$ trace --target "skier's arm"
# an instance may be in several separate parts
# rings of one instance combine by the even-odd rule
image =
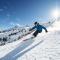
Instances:
[[[44,32],[49,32],[47,30],[43,25],[42,28],[46,31]]]
[[[37,27],[35,26],[33,27],[28,31],[31,31],[35,29]]]

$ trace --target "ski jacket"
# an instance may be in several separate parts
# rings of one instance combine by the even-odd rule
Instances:
[[[46,31],[48,30],[43,26],[38,24],[38,25],[31,28],[31,30],[34,30],[35,29],[41,32],[42,32],[42,28],[43,29]]]

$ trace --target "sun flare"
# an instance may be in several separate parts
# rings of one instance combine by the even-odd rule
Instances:
[[[52,17],[54,17],[56,19],[59,17],[60,13],[58,9],[54,10],[52,12]]]

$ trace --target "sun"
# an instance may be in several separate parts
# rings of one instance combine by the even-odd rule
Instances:
[[[52,17],[55,17],[53,18],[58,19],[60,13],[58,9],[56,9],[52,11]]]

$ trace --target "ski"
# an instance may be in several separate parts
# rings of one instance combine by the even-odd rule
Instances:
[[[34,39],[34,37],[30,37],[30,38],[25,39],[22,41],[28,41],[26,40]]]

